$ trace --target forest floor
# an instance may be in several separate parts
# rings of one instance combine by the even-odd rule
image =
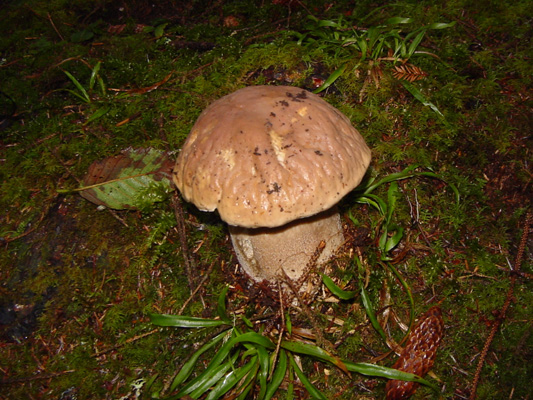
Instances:
[[[249,398],[261,398],[278,373],[283,378],[273,398],[306,399],[314,387],[316,399],[384,399],[387,378],[343,371],[318,354],[323,347],[334,359],[391,367],[397,359],[394,343],[402,343],[414,321],[435,305],[441,309],[445,330],[428,381],[438,389],[422,385],[412,398],[530,399],[533,370],[533,234],[526,232],[532,209],[532,69],[533,3],[528,0],[471,2],[466,0],[409,2],[284,0],[259,1],[189,0],[181,1],[31,0],[3,2],[0,6],[0,364],[0,399],[107,399],[166,398],[180,391],[184,384],[172,386],[173,379],[195,349],[213,343],[191,372],[194,379],[221,350],[212,338],[222,327],[179,328],[154,326],[149,313],[178,315],[228,322],[228,333],[256,332],[276,344],[281,334],[290,344],[266,355],[260,342],[234,346],[229,367],[237,373],[250,364]],[[156,149],[173,162],[199,114],[213,101],[242,87],[253,85],[291,85],[314,91],[348,117],[372,149],[372,162],[363,185],[386,179],[369,197],[354,191],[339,203],[347,241],[325,268],[330,283],[304,304],[281,302],[274,289],[250,282],[239,268],[225,225],[215,213],[203,213],[178,198],[170,185],[153,187],[136,207],[118,210],[92,203],[74,190],[85,184],[90,165],[133,149]],[[181,398],[244,398],[245,379],[225,393],[215,397],[214,381],[202,392],[188,392]],[[275,372],[267,377],[253,359],[274,363]],[[283,356],[292,362],[282,370]],[[303,355],[301,343],[313,350]]]

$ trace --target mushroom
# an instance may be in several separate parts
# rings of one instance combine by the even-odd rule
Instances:
[[[341,112],[316,95],[300,88],[283,86],[253,86],[239,90],[216,101],[203,111],[193,127],[178,157],[173,174],[173,179],[185,200],[193,203],[202,211],[218,211],[222,220],[229,224],[229,231],[237,257],[243,269],[256,281],[275,281],[285,274],[294,281],[306,274],[306,267],[313,255],[320,253],[315,263],[322,266],[344,242],[341,220],[335,206],[339,200],[359,184],[370,162],[370,151],[361,135]]]

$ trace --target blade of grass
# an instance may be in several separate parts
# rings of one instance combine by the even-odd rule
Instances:
[[[250,373],[255,365],[257,365],[257,356],[251,358],[249,362],[242,366],[234,370],[229,372],[223,379],[219,381],[207,396],[204,400],[214,400],[218,399],[222,396],[232,388],[240,381]]]
[[[83,125],[87,125],[92,122],[100,118],[104,115],[108,113],[110,111],[110,107],[102,107],[95,112],[85,121]]]
[[[101,66],[101,62],[100,61],[96,63],[96,64],[92,70],[92,71],[89,82],[89,90],[92,90],[94,87],[95,82],[99,71]]]
[[[270,400],[277,390],[281,384],[285,376],[287,369],[287,355],[285,350],[281,349],[279,353],[278,358],[277,364],[275,368],[270,382],[267,388],[265,395],[264,400]]]
[[[369,182],[365,185],[355,190],[355,193],[361,193],[361,197],[363,195],[368,196],[372,192],[378,187],[384,184],[395,181],[407,179],[413,177],[423,176],[431,178],[438,179],[444,182],[451,188],[455,195],[456,202],[460,202],[460,194],[456,186],[448,182],[443,178],[437,174],[433,172],[426,171],[416,172],[412,172],[420,166],[416,165],[411,165],[400,172],[394,173],[387,176],[376,182],[373,180]]]
[[[229,369],[233,368],[233,366],[239,354],[235,353],[227,362],[220,365],[213,369],[210,374],[204,376],[203,380],[199,381],[197,385],[195,385],[194,390],[180,391],[180,393],[186,394],[190,394],[191,397],[195,399],[201,396],[211,387],[223,377]]]
[[[314,91],[312,92],[316,94],[321,92],[326,89],[330,86],[343,74],[346,69],[347,65],[345,63],[344,65],[335,71],[328,77],[324,83],[324,84]]]
[[[169,327],[192,328],[198,328],[215,327],[223,325],[229,325],[224,322],[220,320],[208,319],[194,317],[174,315],[158,314],[149,314],[149,317],[152,323],[159,326]]]
[[[409,328],[405,334],[407,337],[413,325],[415,316],[414,315],[414,301],[410,287],[400,274],[396,268],[392,264],[388,262],[381,262],[381,266],[386,269],[386,268],[390,269],[399,281],[403,287],[407,294],[410,306],[410,317]]]
[[[446,120],[444,116],[440,111],[437,106],[425,98],[425,96],[413,85],[409,82],[405,80],[401,80],[402,85],[413,95],[413,97],[423,104],[423,105],[428,107],[435,112],[441,121],[446,127],[451,128],[450,124]]]
[[[344,362],[350,372],[355,372],[367,376],[381,377],[390,379],[416,382],[429,387],[438,392],[438,388],[434,385],[426,380],[416,375],[394,369],[373,364],[365,363],[355,363],[344,360]]]
[[[313,399],[324,400],[328,400],[323,393],[322,393],[310,382],[294,360],[293,355],[289,354],[290,363],[296,374],[306,389]]]
[[[270,359],[269,355],[267,351],[264,347],[260,346],[256,347],[259,359],[260,368],[258,376],[260,390],[257,396],[257,400],[262,400],[264,397],[267,390],[267,380],[270,369]]]
[[[244,400],[248,399],[248,395],[252,388],[254,387],[255,383],[255,379],[257,372],[259,368],[259,364],[255,363],[253,370],[243,379],[239,389],[237,389],[237,393],[239,393],[237,400]]]
[[[353,298],[357,295],[357,291],[346,291],[337,286],[330,277],[324,274],[322,274],[321,273],[323,282],[326,286],[332,293],[334,295],[342,300],[349,300]]]
[[[78,93],[70,90],[67,90],[82,100],[87,103],[90,103],[91,101],[90,97],[85,89],[81,84],[72,74],[65,70],[63,71],[67,76],[73,83],[79,91],[81,94]]]
[[[390,227],[389,228],[388,232],[395,232],[392,236],[388,237],[384,247],[385,257],[387,253],[388,253],[397,246],[403,237],[404,229],[398,226],[394,225]]]
[[[374,195],[370,193],[366,193],[361,195],[355,199],[356,202],[362,204],[366,204],[374,208],[384,217],[387,213],[388,208],[386,202],[378,196]]]
[[[217,313],[221,320],[227,324],[231,324],[231,321],[227,314],[226,309],[226,296],[229,289],[229,285],[226,285],[220,294],[218,298],[217,307]]]
[[[218,343],[225,337],[229,334],[225,331],[215,337],[207,343],[194,353],[190,359],[184,364],[180,371],[176,376],[173,381],[170,387],[170,391],[173,391],[190,376],[199,357],[205,352],[214,346]]]
[[[309,344],[298,342],[283,340],[281,342],[281,347],[286,350],[290,352],[307,355],[330,363],[336,366],[343,371],[347,373],[348,371],[340,359],[330,354],[325,350],[317,346]]]
[[[376,317],[372,307],[370,299],[363,285],[361,285],[361,299],[367,315],[371,323],[374,328],[379,334],[386,343],[387,341],[387,336],[383,330]]]

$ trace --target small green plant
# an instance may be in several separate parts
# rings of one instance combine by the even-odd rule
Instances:
[[[435,179],[443,179],[437,174],[430,171],[416,171],[418,165],[412,165],[400,172],[391,174],[376,182],[374,177],[370,179],[355,190],[355,202],[368,205],[377,210],[383,219],[381,226],[382,231],[378,243],[378,248],[381,254],[381,261],[388,261],[391,259],[388,254],[397,246],[403,237],[404,230],[393,221],[393,216],[396,206],[396,201],[399,195],[398,181],[419,176],[423,176]],[[374,190],[383,185],[390,183],[387,193],[387,201],[378,196],[373,194]],[[456,202],[459,202],[460,198],[459,190],[452,184],[448,184],[455,196]],[[356,224],[358,223],[350,212],[349,217]]]
[[[365,375],[420,382],[432,386],[414,375],[369,363],[355,363],[339,358],[317,345],[296,341],[291,334],[292,326],[289,313],[285,315],[285,331],[280,332],[277,338],[269,336],[262,327],[255,325],[243,315],[228,316],[226,310],[226,298],[228,287],[226,287],[219,296],[217,307],[218,318],[210,319],[173,315],[151,314],[150,319],[154,325],[190,329],[219,329],[218,333],[193,354],[178,372],[169,388],[173,395],[167,399],[177,399],[187,395],[193,398],[219,399],[231,390],[231,398],[244,399],[254,390],[258,399],[271,399],[278,389],[286,376],[292,377],[296,375],[313,399],[328,399],[310,380],[294,360],[295,355],[309,357],[335,366],[346,373],[353,372]],[[411,306],[411,326],[414,320],[414,303],[409,286],[390,262],[390,253],[399,243],[403,237],[404,230],[393,221],[393,217],[399,192],[398,181],[417,176],[423,176],[440,179],[436,173],[426,171],[416,172],[416,166],[412,166],[399,173],[392,174],[378,181],[370,179],[358,190],[355,201],[375,208],[383,220],[379,228],[381,232],[378,247],[382,267],[391,271],[401,283],[408,295]],[[360,291],[346,291],[337,286],[330,277],[323,275],[323,282],[330,291],[341,300],[352,300],[359,293],[368,317],[373,326],[385,342],[389,339],[378,321],[373,309],[371,300],[364,285],[364,269],[359,259],[354,257],[359,275]],[[192,374],[202,355],[218,346],[215,354],[206,368],[192,379]],[[373,193],[375,189],[385,184],[389,184],[386,201]],[[288,393],[292,393],[292,379],[289,379]],[[458,200],[458,191],[451,185],[453,190]],[[285,338],[287,332],[289,339]]]
[[[419,50],[419,46],[428,30],[443,29],[453,26],[456,22],[448,23],[435,23],[418,28],[408,33],[403,32],[402,27],[412,23],[412,18],[396,17],[390,18],[383,24],[368,28],[358,27],[341,17],[337,21],[329,20],[320,20],[313,16],[307,16],[310,20],[305,33],[295,32],[299,44],[316,48],[328,53],[333,52],[335,58],[343,65],[329,76],[325,83],[314,92],[321,92],[332,84],[346,71],[347,61],[357,57],[356,69],[363,62],[367,60],[374,61],[400,61],[405,63],[415,54],[435,55],[427,51]]]
[[[92,102],[91,93],[94,89],[97,82],[100,89],[100,95],[105,96],[106,91],[106,87],[104,82],[99,73],[101,67],[101,63],[99,60],[91,70],[91,75],[86,89],[69,71],[63,70],[63,71],[75,86],[77,90],[64,89],[79,99],[83,102],[88,104]]]
[[[313,399],[328,399],[310,380],[295,361],[295,355],[307,357],[334,365],[346,373],[355,372],[363,375],[417,382],[432,387],[430,383],[415,375],[389,368],[367,363],[356,363],[336,357],[319,346],[283,338],[284,332],[277,338],[266,335],[260,326],[258,331],[254,330],[254,324],[243,315],[228,316],[226,312],[226,298],[228,286],[219,295],[217,310],[219,319],[209,319],[184,316],[156,314],[149,315],[152,323],[159,326],[192,329],[208,329],[217,328],[221,331],[196,351],[177,373],[169,389],[173,394],[167,400],[189,396],[195,400],[203,396],[208,400],[218,399],[230,392],[230,397],[236,399],[246,399],[251,392],[255,391],[255,398],[265,400],[271,399],[278,390],[284,379],[288,376],[288,398],[292,398],[294,376],[295,374]],[[217,350],[205,369],[195,377],[191,377],[202,355],[217,346]],[[291,333],[290,317],[287,313],[286,332]]]
[[[450,24],[435,24],[417,29],[402,37],[401,26],[412,23],[412,18],[394,17],[389,19],[383,24],[368,28],[356,27],[342,17],[336,21],[330,20],[320,20],[313,16],[308,16],[311,22],[306,26],[307,32],[302,34],[296,33],[299,44],[314,45],[327,51],[331,48],[338,58],[358,56],[360,63],[368,59],[376,60],[383,57],[406,60],[414,55],[427,30],[447,27]]]
[[[407,337],[414,322],[414,300],[408,284],[391,262],[391,251],[396,248],[404,237],[404,229],[395,222],[393,217],[399,195],[398,181],[419,176],[423,176],[435,179],[442,179],[439,175],[429,171],[416,171],[417,166],[413,165],[400,172],[391,174],[381,179],[376,182],[375,178],[371,178],[356,189],[354,202],[365,204],[377,210],[382,220],[378,230],[378,238],[377,245],[380,258],[378,263],[384,270],[389,271],[401,284],[408,298],[410,306],[410,317],[409,328],[405,334]],[[334,295],[343,300],[351,300],[359,294],[366,313],[372,325],[378,334],[387,342],[388,338],[377,318],[373,309],[371,300],[365,287],[364,268],[359,258],[355,255],[354,260],[358,274],[359,291],[347,291],[342,289],[328,276],[322,274],[322,279],[325,285]],[[390,184],[387,193],[387,200],[373,193],[375,189],[385,184]],[[460,198],[459,192],[453,184],[449,184],[455,196],[456,201],[459,202]],[[350,211],[349,217],[354,224],[359,224]]]

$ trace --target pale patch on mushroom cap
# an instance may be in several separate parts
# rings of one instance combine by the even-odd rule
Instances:
[[[359,133],[342,113],[314,94],[299,88],[282,86],[254,86],[239,90],[214,102],[200,115],[180,153],[174,171],[173,179],[185,199],[194,203],[200,210],[211,211],[217,209],[222,219],[231,225],[249,228],[264,227],[278,227],[296,219],[307,217],[328,209],[359,184],[370,162],[370,151]]]

